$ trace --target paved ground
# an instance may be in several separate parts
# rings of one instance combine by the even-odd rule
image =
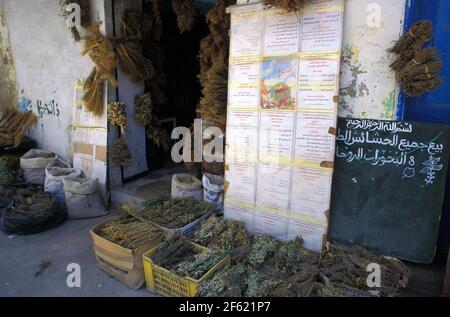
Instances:
[[[153,296],[144,288],[137,291],[128,288],[99,269],[96,265],[89,233],[90,228],[107,218],[103,217],[89,220],[69,220],[59,227],[43,233],[29,236],[19,236],[12,238],[0,231],[0,296],[25,296],[29,297],[40,296],[119,296],[123,297],[134,296]],[[67,273],[66,268],[69,263],[78,263],[81,268],[81,288],[68,288],[66,284]],[[40,269],[41,264],[47,262],[52,263],[47,269]]]

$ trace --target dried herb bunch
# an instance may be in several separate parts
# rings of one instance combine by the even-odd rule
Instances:
[[[145,95],[135,97],[135,110],[134,119],[139,126],[144,127],[152,123],[153,119],[152,98],[150,93],[143,94]]]
[[[145,201],[142,205],[143,209],[142,212],[143,217],[157,224],[170,229],[176,229],[185,226],[204,215],[212,210],[212,205],[207,203],[197,201],[197,200],[191,197],[181,197],[176,199],[158,198],[152,199]]]
[[[138,13],[126,10],[121,20],[121,24],[120,29],[121,29],[122,39],[115,39],[114,41],[118,59],[119,60],[119,64],[124,72],[131,77],[134,82],[139,82],[151,79],[154,75],[154,70],[153,63],[143,55],[142,46],[140,42],[143,40],[143,35],[150,31],[142,29],[145,24],[140,20],[138,20],[140,16]]]
[[[84,27],[88,27],[90,22],[90,0],[61,0],[61,12],[63,17],[68,18],[72,12],[70,12],[66,10],[66,6],[74,3],[79,5],[80,6],[81,14],[81,26]],[[74,26],[69,28],[72,33],[73,37],[76,42],[78,42],[81,40],[81,36],[78,29]]]
[[[213,296],[282,297],[306,296],[317,275],[318,267],[319,255],[302,247],[302,240],[298,238],[290,242],[283,243],[275,240],[271,237],[264,236],[255,238],[249,253],[242,261],[233,267],[224,269],[210,280],[201,284],[199,290],[201,296]]]
[[[294,12],[302,9],[305,4],[308,0],[263,0],[263,4],[269,7],[275,7],[290,12]]]
[[[194,25],[197,14],[196,9],[197,9],[195,0],[172,0],[172,7],[177,17],[177,22],[180,33],[183,33],[187,31],[191,31]]]
[[[51,194],[45,192],[41,186],[30,186],[23,188],[21,188],[16,191],[15,202],[11,210],[20,214],[31,216],[35,218],[45,218],[52,214],[52,208],[53,200]]]
[[[441,61],[437,58],[436,50],[433,48],[422,48],[423,45],[432,38],[433,34],[432,25],[430,21],[418,21],[413,25],[409,31],[402,36],[390,52],[396,54],[396,58],[390,67],[396,72],[397,77],[401,83],[402,88],[408,96],[418,96],[424,93],[432,91],[442,84],[442,80],[438,74],[443,65]]]
[[[122,102],[111,102],[108,106],[108,111],[107,115],[108,117],[108,121],[112,124],[117,126],[121,129],[121,133],[124,134],[126,133],[127,121],[127,117],[125,109],[125,104]]]
[[[243,224],[234,220],[221,218],[214,216],[212,216],[205,221],[198,230],[195,231],[190,238],[193,242],[212,249],[218,249],[223,251],[226,253],[230,253],[235,249],[243,246],[250,242],[250,238],[247,234]]]
[[[105,80],[109,81],[112,86],[117,86],[117,81],[113,72],[116,66],[115,53],[110,49],[111,43],[107,38],[101,34],[99,26],[100,26],[101,22],[97,22],[87,28],[86,29],[87,35],[83,38],[85,47],[82,53],[83,56],[88,54],[96,66],[93,69],[84,84],[84,92],[83,101],[87,110],[96,115],[102,115],[104,111],[104,97],[103,93]]]
[[[31,111],[27,112],[22,112],[14,108],[10,108],[3,112],[0,117],[0,146],[19,146],[22,141],[25,131],[34,124],[35,124],[37,120],[37,116]]]
[[[349,247],[335,244],[328,244],[322,258],[320,266],[320,275],[326,287],[329,289],[337,288],[337,291],[346,295],[345,290],[349,291],[352,296],[351,290],[364,291],[370,291],[366,283],[368,275],[367,268],[370,263],[376,263],[380,265],[381,269],[381,287],[378,291],[380,296],[392,296],[397,294],[399,289],[406,287],[411,274],[410,270],[401,261],[378,256],[358,246]]]
[[[195,279],[199,279],[207,273],[212,268],[222,260],[224,256],[216,251],[210,250],[202,252],[195,248],[193,244],[183,237],[179,236],[176,236],[164,242],[160,247],[158,252],[152,257],[152,261],[157,265],[169,270],[182,277],[189,277]]]
[[[126,214],[122,214],[122,215],[108,222],[98,229],[98,234],[102,237],[123,247],[129,249],[134,249],[142,245],[163,238],[163,232],[157,227],[142,222]]]
[[[125,140],[124,136],[121,136],[110,148],[109,146],[108,152],[109,158],[112,163],[117,166],[122,166],[126,167],[131,165],[132,161],[132,156],[129,149],[128,145]]]

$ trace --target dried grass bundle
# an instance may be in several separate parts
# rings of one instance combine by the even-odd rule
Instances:
[[[0,117],[0,146],[19,146],[23,138],[24,132],[35,123],[36,123],[37,119],[36,115],[32,112],[20,112],[18,109],[11,108],[4,111]]]
[[[177,22],[180,33],[183,33],[187,31],[191,31],[194,25],[197,14],[196,9],[196,0],[172,0],[172,7],[177,17]]]
[[[411,27],[409,31],[404,34],[390,51],[392,53],[408,57],[412,57],[420,47],[421,47],[428,41],[432,38],[433,34],[432,24],[431,21],[422,20],[417,22]]]
[[[165,129],[160,126],[155,122],[147,128],[147,137],[155,143],[158,147],[162,147],[166,150],[170,149],[169,148],[169,142],[170,138],[168,133]]]
[[[161,0],[146,0],[147,3],[150,3],[151,7],[151,12],[150,16],[152,21],[151,26],[151,38],[154,40],[158,41],[161,39],[162,31],[161,7]]]
[[[292,12],[301,10],[305,4],[306,0],[263,0],[263,4],[270,8],[274,7],[285,10],[289,12]]]
[[[439,87],[443,82],[441,78],[439,76],[435,76],[425,80],[418,80],[405,83],[402,84],[402,88],[408,96],[413,97],[419,96],[426,92],[432,91]]]
[[[139,126],[144,127],[148,125],[152,122],[153,118],[152,107],[153,109],[152,98],[150,93],[147,93],[141,96],[136,96],[135,101],[135,110],[134,119]]]
[[[83,88],[84,94],[82,100],[86,109],[94,114],[99,116],[103,114],[104,107],[103,98],[104,83],[101,75],[97,67],[94,67],[91,73],[85,81]]]
[[[116,67],[116,63],[115,56],[114,52],[110,50],[110,41],[106,37],[101,34],[99,27],[102,22],[97,22],[87,28],[86,29],[87,35],[83,38],[84,42],[84,49],[82,53],[83,56],[87,54],[90,56],[97,68],[97,73],[101,78],[109,81],[113,86],[117,86],[117,81],[113,73],[114,68]]]
[[[437,58],[436,48],[421,48],[433,35],[431,21],[417,21],[408,32],[403,35],[397,43],[390,51],[398,55],[390,67],[396,72],[397,77],[401,82],[401,87],[408,96],[418,96],[424,93],[432,91],[442,84],[442,80],[438,74],[443,65],[441,61]]]
[[[153,63],[142,54],[142,50],[141,46],[138,42],[130,41],[123,41],[116,44],[117,58],[118,56],[119,64],[123,72],[131,77],[131,81],[138,82],[144,81],[150,79],[154,76],[154,72]]]
[[[126,127],[127,117],[125,109],[125,104],[122,102],[111,102],[108,106],[108,120],[111,124],[119,126],[122,134],[126,134]]]
[[[132,157],[128,146],[124,137],[123,136],[117,140],[108,150],[109,159],[114,165],[127,167],[127,166],[131,165],[132,161]]]
[[[201,114],[202,118],[206,119],[210,123],[224,130],[226,126],[226,117],[228,85],[228,67],[224,62],[218,61],[213,66],[206,74],[206,75],[202,92],[203,96],[200,101],[200,104],[197,112]]]

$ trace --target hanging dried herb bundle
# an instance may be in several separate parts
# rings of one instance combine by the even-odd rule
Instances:
[[[121,215],[121,216],[110,221],[105,224],[97,232],[100,236],[125,248],[130,249],[134,249],[142,245],[159,239],[163,236],[163,232],[155,226],[147,224],[127,215]]]
[[[180,33],[183,33],[187,31],[191,31],[194,25],[197,14],[196,9],[196,0],[172,0],[172,7],[177,17],[177,22]]]
[[[150,79],[154,76],[154,72],[153,63],[148,59],[143,56],[142,51],[141,45],[139,43],[132,41],[121,41],[116,43],[116,51],[120,66],[123,72],[131,77],[132,82],[139,82],[144,81]]]
[[[84,94],[82,100],[86,109],[94,114],[99,116],[103,114],[104,107],[103,104],[103,98],[104,82],[100,73],[99,72],[97,67],[94,67],[91,73],[85,81],[83,86]]]
[[[135,110],[134,119],[139,126],[144,127],[152,123],[153,118],[152,107],[153,109],[151,94],[147,93],[141,96],[136,96],[135,101]]]
[[[97,22],[87,28],[86,29],[87,35],[83,38],[84,42],[84,49],[82,53],[83,56],[88,54],[96,66],[98,75],[103,79],[108,80],[113,86],[117,86],[117,81],[115,77],[113,71],[116,66],[115,53],[110,49],[111,43],[107,38],[101,34],[99,26],[100,26],[101,22]]]
[[[153,124],[155,125],[150,125],[147,129],[147,137],[155,143],[158,147],[162,147],[166,150],[170,149],[169,148],[169,142],[170,138],[168,132],[157,123]]]
[[[14,108],[10,108],[3,112],[0,117],[0,146],[19,146],[22,141],[25,131],[35,123],[36,123],[37,119],[36,115],[30,111],[26,112],[22,112]]]
[[[379,291],[381,296],[392,296],[397,294],[399,289],[406,287],[411,273],[409,269],[401,262],[397,260],[378,256],[358,246],[350,247],[334,244],[328,244],[322,257],[320,265],[320,276],[327,288],[332,289],[335,287],[354,289],[362,291],[370,291],[366,283],[368,275],[367,268],[370,263],[376,263],[380,265],[381,269],[381,288]]]
[[[302,9],[304,5],[307,0],[263,0],[263,4],[269,7],[274,7],[285,10],[289,12],[294,12]]]
[[[126,167],[132,164],[132,157],[128,146],[124,137],[123,136],[117,140],[110,148],[109,146],[108,152],[109,158],[112,163],[117,166],[122,166]]]
[[[62,16],[66,18],[67,19],[72,12],[66,11],[66,6],[73,3],[77,4],[80,6],[81,14],[81,26],[84,27],[88,27],[88,26],[90,22],[90,0],[62,0],[61,3],[61,8]],[[81,36],[78,29],[74,26],[75,27],[70,27],[70,31],[71,31],[75,41],[78,42],[81,40]]]
[[[433,34],[432,23],[429,21],[418,21],[412,26],[408,32],[404,34],[390,51],[392,53],[396,54],[410,58],[416,53],[416,51],[432,38]]]
[[[418,96],[424,93],[432,91],[442,84],[442,80],[438,74],[443,65],[436,55],[436,50],[432,48],[421,49],[423,45],[432,38],[433,34],[432,29],[432,25],[430,21],[417,21],[407,33],[403,35],[394,47],[389,51],[397,55],[395,60],[391,65],[401,83],[402,90],[409,96]]]
[[[212,210],[212,205],[202,202],[200,202],[191,197],[182,197],[180,198],[171,199],[163,198],[158,198],[147,200],[142,204],[143,208],[142,215],[144,218],[164,227],[171,229],[176,229],[187,225],[203,216]]]
[[[125,135],[127,122],[127,117],[125,109],[125,104],[122,102],[111,102],[108,106],[108,120],[111,124],[116,125],[121,128],[121,133]]]

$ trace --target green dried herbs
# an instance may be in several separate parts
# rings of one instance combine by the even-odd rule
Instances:
[[[188,277],[195,279],[199,279],[223,259],[223,255],[216,251],[210,250],[202,251],[197,248],[185,238],[178,236],[176,236],[164,242],[159,248],[159,250],[152,258],[153,263],[171,271],[179,276]]]
[[[249,243],[250,239],[247,235],[243,224],[234,220],[221,218],[214,216],[212,216],[205,221],[197,231],[192,234],[191,239],[193,242],[212,249],[219,249],[229,254],[233,249],[244,246],[245,244]]]
[[[10,161],[7,156],[3,156],[1,157],[0,158],[0,185],[5,185],[14,183],[16,179],[17,169],[15,169],[11,166]]]
[[[181,197],[173,199],[161,198],[157,198],[145,201],[142,205],[143,207],[142,216],[147,219],[157,224],[170,229],[176,229],[187,225],[203,216],[212,210],[212,205],[202,202],[200,202],[191,197]]]
[[[15,203],[11,209],[15,212],[21,214],[30,216],[36,218],[45,218],[49,216],[53,213],[52,208],[53,200],[51,194],[45,192],[41,186],[28,186],[28,187],[17,189],[15,197]]]

